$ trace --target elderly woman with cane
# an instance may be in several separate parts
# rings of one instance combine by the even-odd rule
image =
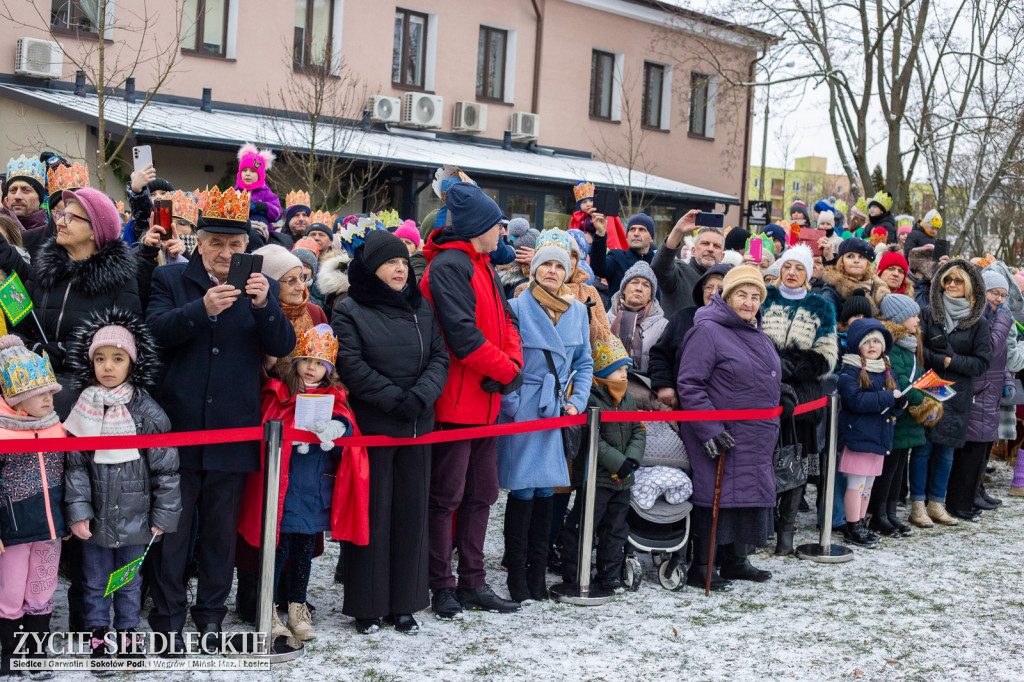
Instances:
[[[771,533],[776,499],[773,453],[779,430],[779,417],[739,421],[702,420],[682,423],[680,431],[693,467],[694,560],[686,580],[690,585],[723,592],[732,588],[731,580],[768,581],[772,573],[754,567],[747,558],[754,547],[764,544]],[[731,269],[724,278],[722,292],[696,312],[694,326],[686,338],[677,382],[679,410],[772,409],[780,404],[782,366],[771,340],[761,329],[760,306],[767,294],[760,271],[748,265]],[[714,553],[716,545],[722,547],[721,574],[715,570]]]

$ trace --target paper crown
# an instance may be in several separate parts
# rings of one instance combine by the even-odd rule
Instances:
[[[857,201],[855,205],[859,210],[866,214],[868,209],[867,202],[866,198],[862,196]]]
[[[300,206],[309,208],[311,204],[311,199],[309,193],[301,190],[295,190],[290,192],[286,196],[285,209],[286,211],[293,206]]]
[[[320,224],[325,225],[328,227],[332,227],[336,217],[332,214],[326,211],[316,211],[311,215],[309,220],[310,224]]]
[[[908,215],[901,215],[896,217],[896,223],[898,228],[905,227],[913,227],[913,217]]]
[[[59,164],[49,169],[47,173],[47,181],[46,185],[51,195],[61,191],[78,189],[90,187],[88,168],[78,162],[68,165]]]
[[[466,182],[476,184],[469,176],[456,166],[447,164],[436,170],[432,188],[442,204],[435,217],[435,229],[451,225],[451,217],[448,213],[446,203],[446,191],[454,184],[458,182]]]
[[[834,204],[835,212],[845,214],[849,208],[848,203],[841,199],[837,199]]]
[[[593,183],[581,181],[575,185],[574,190],[575,199],[577,204],[586,199],[593,199],[595,192],[595,188]]]
[[[359,218],[357,222],[346,225],[341,228],[338,233],[341,244],[350,257],[354,257],[354,253],[357,248],[365,243],[366,234],[370,231],[377,229],[376,221],[370,218]]]
[[[879,190],[874,196],[871,201],[871,203],[876,203],[883,207],[885,211],[889,211],[891,209],[893,202],[893,198],[891,194],[884,190]]]
[[[401,219],[396,209],[391,209],[389,210],[381,211],[376,214],[376,221],[385,229],[398,228],[401,224]]]
[[[572,238],[564,230],[557,228],[542,231],[538,238],[535,249],[539,251],[542,247],[555,246],[563,249],[571,255],[572,251]]]
[[[205,190],[201,191],[197,188],[192,192],[196,197],[199,211],[204,211],[206,202],[206,195],[209,190],[208,186]]]
[[[205,207],[203,211],[203,217],[207,219],[216,219],[243,223],[247,223],[250,206],[250,192],[246,190],[236,191],[234,187],[222,192],[215,186],[207,191],[205,199]]]
[[[18,157],[10,159],[6,167],[6,178],[8,183],[17,178],[26,178],[34,180],[45,188],[47,182],[45,165],[37,156],[27,157],[22,155]]]
[[[319,246],[317,242],[311,238],[307,237],[304,237],[295,242],[291,252],[302,249],[307,250],[318,256],[319,254]]]
[[[172,216],[185,220],[195,226],[197,225],[199,211],[198,198],[194,193],[178,190],[171,195],[172,207]]]
[[[933,209],[926,214],[922,220],[922,223],[936,230],[940,229],[942,227],[943,221],[941,214],[937,210]]]
[[[617,337],[612,336],[607,340],[600,340],[595,343],[592,353],[593,367],[595,371],[601,371],[617,363],[627,363],[631,364],[631,360],[622,343]]]
[[[49,358],[45,353],[41,356],[25,349],[25,351],[16,355],[0,365],[0,383],[2,383],[4,399],[9,399],[30,391],[57,385],[57,381]]]
[[[339,344],[330,326],[326,324],[320,324],[307,331],[299,341],[294,353],[294,359],[305,358],[317,359],[330,365],[332,371],[336,362]]]

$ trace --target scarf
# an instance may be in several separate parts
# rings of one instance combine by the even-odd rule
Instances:
[[[641,323],[648,313],[653,304],[653,300],[644,307],[637,309],[632,309],[624,305],[620,297],[619,302],[619,310],[611,326],[612,333],[620,339],[626,352],[633,362],[633,368],[641,367],[643,348],[641,329]]]
[[[593,376],[593,383],[598,386],[603,387],[607,390],[613,401],[615,406],[619,405],[624,397],[627,389],[628,380],[624,380],[616,381],[595,376]]]
[[[126,406],[135,393],[133,387],[126,381],[112,390],[101,386],[91,386],[83,390],[74,408],[64,424],[68,432],[79,437],[110,436],[137,435],[134,420]],[[112,450],[95,450],[94,461],[100,464],[116,464],[135,460],[140,458],[139,450],[132,448]]]
[[[185,248],[185,253],[186,257],[191,255],[195,250],[197,243],[197,237],[193,234],[180,234],[178,237],[182,242]]]
[[[911,335],[901,337],[895,341],[897,345],[913,353],[916,352],[918,345],[918,341],[917,336]]]
[[[296,349],[306,332],[314,326],[307,307],[310,295],[309,290],[305,288],[301,304],[289,305],[279,301],[282,310],[293,326],[296,337],[299,341],[296,345]],[[285,376],[294,356],[295,348],[287,356],[279,359],[274,367],[275,375],[280,378]]]
[[[792,289],[779,282],[778,289],[783,298],[790,300],[800,300],[806,297],[808,292],[806,288],[800,287]]]
[[[884,373],[887,371],[884,360],[882,358],[867,360],[863,360],[859,354],[851,353],[847,353],[843,355],[842,364],[853,366],[859,369],[865,367],[869,373]]]
[[[965,298],[952,298],[943,291],[943,296],[945,320],[945,330],[946,334],[952,333],[956,328],[959,322],[969,317],[971,313],[972,304]]]
[[[39,418],[28,415],[6,414],[0,413],[0,428],[8,430],[20,431],[35,430],[42,430],[59,423],[59,417],[55,411],[51,411],[48,415]],[[13,406],[11,410],[18,410],[17,406]]]
[[[534,298],[546,313],[554,325],[556,326],[562,314],[568,310],[574,298],[568,287],[563,283],[560,287],[557,294],[553,294],[535,280],[529,283],[529,291]]]

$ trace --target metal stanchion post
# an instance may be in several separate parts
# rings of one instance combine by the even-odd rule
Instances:
[[[606,603],[614,598],[614,593],[591,589],[591,562],[593,531],[594,501],[600,430],[600,411],[597,407],[588,408],[588,444],[586,468],[582,501],[578,497],[575,504],[583,504],[580,525],[577,584],[560,583],[552,586],[550,591],[553,598],[561,602],[579,605],[598,605]]]
[[[810,543],[798,546],[795,551],[797,557],[821,563],[842,563],[854,560],[853,551],[845,546],[832,544],[831,539],[835,470],[836,472],[839,396],[834,392],[828,396],[827,418],[828,430],[828,439],[826,465],[821,474],[824,485],[821,497],[823,508],[819,544]]]

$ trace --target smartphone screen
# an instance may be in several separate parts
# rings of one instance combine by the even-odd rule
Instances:
[[[154,202],[154,224],[164,229],[164,231],[161,235],[161,240],[165,241],[171,239],[173,235],[172,212],[172,202],[169,200],[158,200]]]
[[[153,163],[151,146],[146,145],[144,146],[137,146],[132,148],[133,168],[135,172],[140,172],[145,168]]]

